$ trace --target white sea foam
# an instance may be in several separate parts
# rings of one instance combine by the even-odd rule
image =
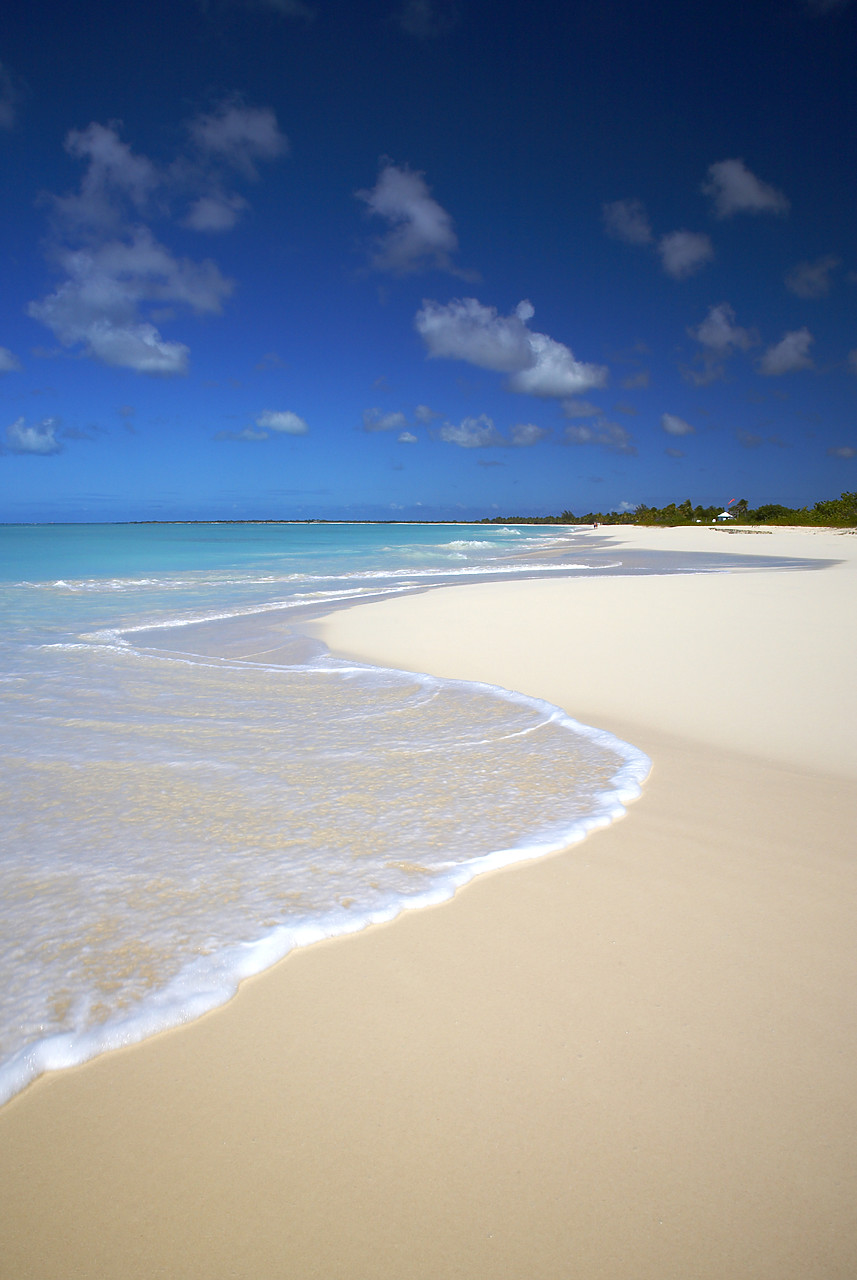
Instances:
[[[284,554],[293,531],[253,531],[256,561],[246,563],[246,530],[240,556],[215,555],[203,568],[139,572],[149,546],[174,536],[165,530],[80,535],[99,553],[101,570],[92,573],[86,555],[67,558],[49,580],[27,571],[5,592],[0,710],[0,1101],[46,1070],[66,1066],[194,1018],[229,999],[240,981],[301,946],[443,900],[480,872],[563,848],[616,817],[637,793],[649,766],[642,753],[531,698],[484,686],[339,662],[293,628],[301,614],[449,582],[594,569],[591,561],[528,559],[530,550],[572,549],[569,536],[507,529],[451,540],[441,531],[371,545],[372,529],[349,555],[328,528],[318,535],[329,551],[316,556],[314,535],[299,533],[312,554]],[[134,573],[106,553],[123,537]],[[202,535],[191,528],[176,535],[180,548]]]
[[[3,717],[17,744],[0,782],[0,829],[7,854],[0,869],[0,894],[6,914],[3,971],[13,976],[0,996],[3,1066],[0,1070],[0,1099],[10,1096],[41,1071],[74,1063],[193,1018],[230,998],[241,980],[310,940],[355,931],[408,909],[443,900],[480,872],[563,848],[616,817],[638,792],[649,765],[642,753],[535,700],[498,689],[340,663],[326,657],[297,669],[77,642],[52,647],[53,670],[33,664],[32,679],[7,690]]]

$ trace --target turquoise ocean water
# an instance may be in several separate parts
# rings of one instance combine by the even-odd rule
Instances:
[[[0,965],[0,1102],[46,1070],[73,1064],[198,1016],[230,998],[242,978],[269,966],[294,947],[392,918],[403,909],[441,901],[481,871],[563,848],[619,815],[639,790],[650,765],[641,752],[546,705],[510,691],[343,662],[300,631],[303,620],[349,604],[456,582],[567,574],[718,571],[719,557],[620,556],[589,530],[526,526],[176,525],[0,526],[0,586],[4,623],[0,643]]]

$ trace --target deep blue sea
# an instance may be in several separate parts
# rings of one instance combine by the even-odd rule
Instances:
[[[640,751],[543,703],[506,690],[345,662],[302,633],[301,622],[333,608],[453,582],[563,574],[717,571],[718,557],[619,556],[592,530],[525,526],[270,524],[0,526],[0,586],[4,623],[0,644],[0,964],[0,1102],[41,1074],[192,1019],[229,999],[242,978],[268,967],[295,947],[394,917],[403,909],[441,901],[482,871],[563,848],[619,815],[639,790],[650,764]]]

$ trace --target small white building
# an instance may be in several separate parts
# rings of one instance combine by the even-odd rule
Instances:
[[[734,518],[733,513],[727,510],[724,510],[715,517],[717,521],[729,520]]]

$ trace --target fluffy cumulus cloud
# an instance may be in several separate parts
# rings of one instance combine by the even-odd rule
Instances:
[[[759,364],[759,371],[765,376],[778,376],[789,372],[811,368],[814,364],[808,352],[815,338],[805,326],[798,330],[787,332],[778,344],[770,346],[764,353]]]
[[[410,444],[414,444],[418,442],[418,437],[410,431],[402,431],[397,438],[399,443]]]
[[[786,215],[791,205],[783,193],[755,176],[746,166],[742,159],[728,159],[709,165],[707,180],[702,185],[702,191],[713,199],[715,215],[720,218],[728,218],[739,212]]]
[[[305,420],[292,411],[277,411],[265,410],[255,419],[257,427],[263,430],[292,435],[302,435],[307,434],[309,427]]]
[[[634,245],[647,245],[653,242],[652,230],[643,203],[637,199],[624,199],[602,205],[602,212],[605,228],[608,234],[626,243]]]
[[[441,440],[466,448],[505,447],[528,447],[538,443],[550,434],[548,430],[531,423],[516,423],[510,429],[508,437],[498,430],[491,418],[484,414],[477,417],[466,417],[460,424],[444,423],[438,430],[438,435]]]
[[[20,417],[6,428],[5,437],[3,444],[3,452],[22,455],[50,456],[59,453],[63,447],[61,442],[57,439],[58,421],[53,418],[47,418],[36,424],[28,425],[24,417]]]
[[[497,429],[492,419],[484,414],[477,417],[467,417],[459,424],[445,423],[438,430],[439,439],[463,448],[477,448],[507,445],[506,439]]]
[[[511,444],[516,447],[529,447],[547,438],[550,432],[546,429],[532,423],[516,423],[511,428],[509,434]]]
[[[430,267],[458,274],[450,256],[459,248],[451,216],[433,199],[423,173],[388,162],[383,167],[374,188],[356,192],[356,196],[365,203],[370,213],[386,221],[390,229],[377,239],[370,259],[373,269],[403,276]]]
[[[713,246],[708,234],[678,230],[662,236],[658,244],[658,250],[664,271],[674,279],[681,280],[693,275],[715,256]]]
[[[785,278],[786,287],[797,296],[806,299],[817,299],[829,294],[831,287],[831,273],[841,266],[841,259],[834,255],[826,255],[814,261],[801,262],[788,272]]]
[[[663,430],[667,433],[673,436],[684,436],[695,433],[695,428],[685,420],[678,416],[664,412],[661,417],[661,425]]]
[[[246,106],[239,100],[229,100],[218,107],[214,112],[196,117],[188,125],[189,136],[198,153],[208,161],[221,162],[252,180],[259,180],[257,161],[272,161],[286,154],[289,146],[287,138],[280,130],[274,112],[268,108],[254,108]]]
[[[706,385],[724,376],[725,370],[724,361],[736,351],[745,351],[758,342],[758,335],[753,331],[743,328],[737,324],[734,310],[727,302],[710,307],[707,317],[696,327],[687,329],[689,334],[703,349],[696,358],[697,367],[683,370],[684,377],[695,385],[700,386]]]
[[[567,444],[580,446],[587,445],[598,446],[608,451],[630,455],[634,455],[638,452],[633,444],[631,434],[623,427],[604,418],[567,426],[564,431],[564,439]]]
[[[85,354],[107,365],[130,368],[140,373],[162,375],[184,374],[187,370],[189,350],[183,343],[164,341],[155,325],[140,314],[146,303],[160,307],[182,304],[198,315],[219,313],[233,286],[210,259],[199,263],[176,258],[143,227],[136,227],[126,239],[111,239],[97,246],[56,249],[55,261],[66,277],[54,293],[28,306],[28,314],[48,326],[65,347],[81,346]]]
[[[429,425],[436,418],[444,416],[424,404],[418,404],[414,411],[414,416],[417,421],[424,425]]]
[[[567,397],[590,388],[603,386],[607,379],[607,368],[577,361],[569,348],[544,334],[529,330],[528,323],[535,311],[528,301],[521,302],[511,315],[501,317],[495,308],[486,306],[473,298],[455,299],[445,305],[430,301],[425,302],[415,318],[415,325],[428,350],[429,356],[464,360],[478,367],[510,375],[508,386],[511,390],[540,397]]]
[[[376,407],[363,411],[363,429],[368,432],[373,433],[404,429],[408,425],[406,415],[399,411],[384,413]]]
[[[20,362],[13,352],[4,347],[0,347],[0,375],[6,374],[11,372],[20,371],[21,367]]]
[[[735,350],[746,350],[759,340],[752,332],[737,325],[734,309],[726,302],[711,307],[705,319],[694,329],[688,330],[693,338],[705,347],[721,355],[726,355]]]
[[[284,154],[287,145],[272,112],[230,101],[210,114],[198,117],[187,126],[191,149],[169,166],[159,166],[132,151],[114,126],[95,123],[67,135],[66,150],[86,166],[77,191],[53,199],[49,259],[62,279],[53,293],[30,304],[27,313],[50,328],[61,344],[103,363],[152,375],[185,374],[190,353],[187,345],[163,338],[158,327],[179,306],[197,315],[217,314],[234,287],[212,260],[195,261],[177,256],[156,238],[148,223],[154,218],[171,219],[176,206],[184,210],[183,224],[197,230],[225,230],[232,226],[248,203],[228,186],[230,174],[257,179],[257,162]]]

